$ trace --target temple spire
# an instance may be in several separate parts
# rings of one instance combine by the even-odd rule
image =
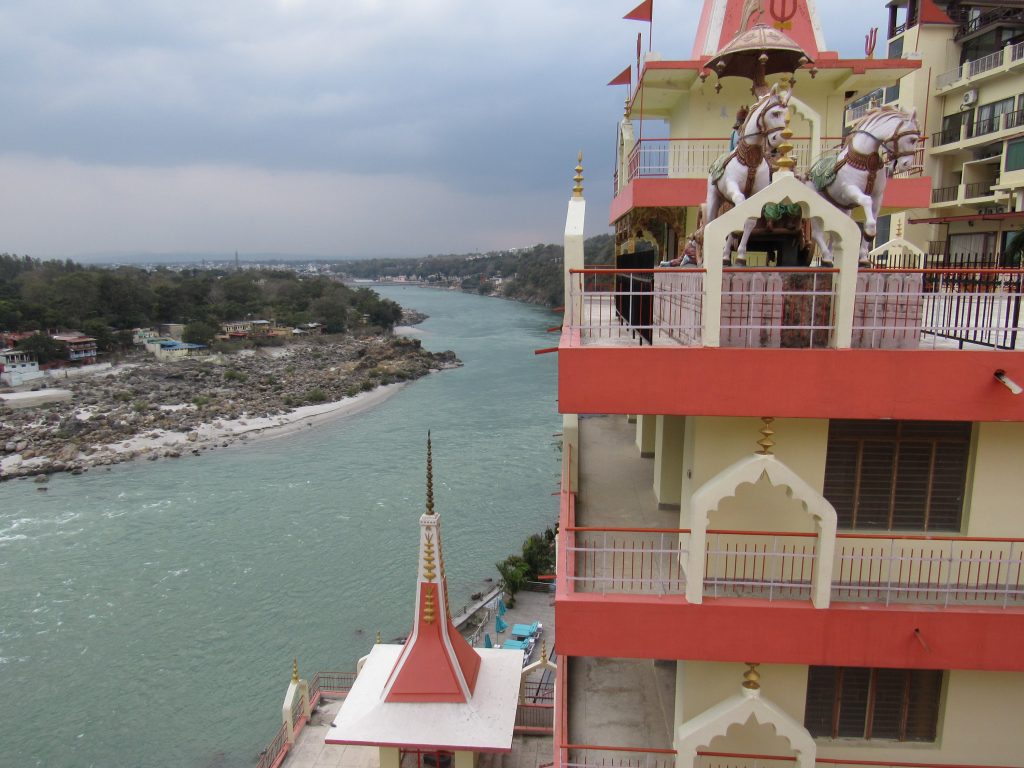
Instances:
[[[467,702],[472,698],[481,662],[479,655],[453,626],[448,598],[439,515],[434,511],[431,437],[428,432],[426,481],[427,489],[426,511],[420,516],[420,541],[417,562],[416,598],[413,629],[382,692],[383,700],[402,702]]]

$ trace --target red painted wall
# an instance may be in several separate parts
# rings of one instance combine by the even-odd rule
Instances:
[[[827,609],[815,609],[809,603],[764,601],[745,599],[709,599],[702,605],[690,605],[680,596],[574,594],[570,597],[559,595],[555,601],[560,655],[799,664],[1024,671],[1024,610],[895,606],[841,603]]]
[[[1014,396],[992,376],[995,370],[1003,369],[1016,381],[1024,384],[1024,351],[771,349],[645,347],[572,347],[565,332],[559,350],[559,410],[563,413],[594,413],[795,417],[799,418],[930,419],[977,421],[1024,421],[1024,396]]]

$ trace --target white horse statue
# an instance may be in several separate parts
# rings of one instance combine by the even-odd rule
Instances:
[[[777,83],[751,107],[741,128],[739,140],[734,150],[718,158],[712,165],[709,172],[704,225],[716,218],[723,202],[727,200],[735,207],[753,194],[768,186],[771,180],[771,169],[766,155],[781,142],[781,132],[785,127],[790,92],[780,93]],[[749,237],[758,219],[747,219],[737,250],[737,257],[740,263],[744,263]],[[725,259],[729,258],[733,243],[731,237],[725,247]]]
[[[826,155],[813,164],[807,181],[829,202],[852,215],[853,209],[862,208],[865,218],[859,254],[861,264],[868,264],[868,250],[877,230],[877,220],[888,176],[914,168],[914,158],[920,148],[921,136],[915,109],[909,113],[895,106],[884,106],[870,111],[853,125],[853,130],[845,138],[837,156]],[[824,263],[832,264],[832,242],[825,239],[821,219],[811,219],[812,237],[819,249]]]

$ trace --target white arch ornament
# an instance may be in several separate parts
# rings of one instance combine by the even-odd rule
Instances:
[[[740,692],[724,700],[679,726],[676,739],[677,763],[678,768],[691,768],[696,764],[699,747],[707,745],[717,736],[725,736],[730,726],[744,724],[752,718],[758,723],[771,725],[777,734],[788,740],[795,754],[797,768],[814,768],[816,759],[816,743],[805,727],[773,702],[760,696],[760,689],[743,687]]]
[[[753,454],[731,465],[706,482],[691,495],[690,508],[690,533],[687,572],[686,598],[689,603],[702,604],[705,550],[710,514],[718,508],[723,500],[735,496],[740,485],[753,484],[765,476],[772,485],[784,488],[788,496],[800,502],[805,512],[814,519],[818,535],[811,587],[811,601],[815,608],[829,607],[837,521],[835,509],[827,500],[796,473],[772,454]]]

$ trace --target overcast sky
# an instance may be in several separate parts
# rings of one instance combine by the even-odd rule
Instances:
[[[647,34],[647,24],[620,19],[640,0],[6,0],[0,6],[0,251],[47,257],[168,253],[233,254],[277,253],[329,257],[403,255],[484,250],[560,241],[577,149],[584,152],[589,235],[607,231],[616,124],[626,89],[604,85],[634,58],[636,32]],[[850,57],[861,55],[864,33],[885,20],[884,0],[817,0],[828,47]],[[701,0],[655,0],[654,49],[665,58],[689,58]]]

